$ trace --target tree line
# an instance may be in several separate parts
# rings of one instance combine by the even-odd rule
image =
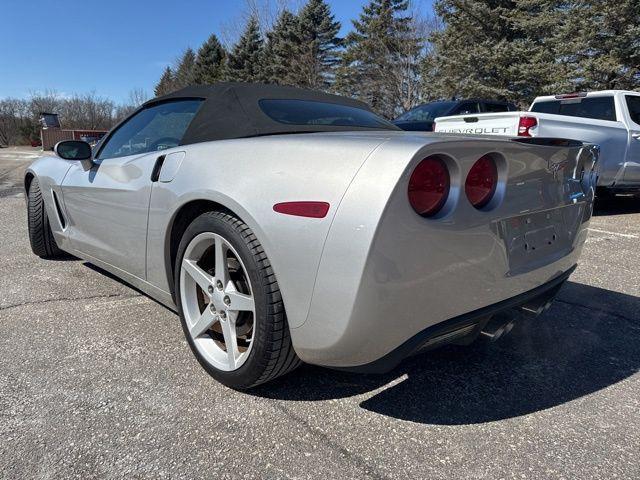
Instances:
[[[264,34],[257,15],[251,15],[236,43],[227,49],[216,35],[212,34],[196,51],[188,47],[174,66],[166,67],[154,90],[155,95],[163,95],[185,86],[225,81],[262,82],[320,90],[361,98],[384,116],[392,117],[399,109],[413,107],[420,97],[418,81],[420,62],[427,40],[427,27],[419,16],[410,14],[408,0],[372,0],[364,9],[358,20],[353,21],[353,30],[344,39],[338,36],[341,26],[324,0],[308,0],[298,12],[282,9],[274,23]]]
[[[174,65],[165,68],[154,89],[155,95],[163,95],[186,86],[227,81],[261,82],[295,86],[345,95],[363,100],[384,117],[392,118],[422,102],[455,97],[484,97],[510,101],[525,107],[538,95],[601,89],[640,89],[640,0],[436,0],[432,12],[407,0],[370,0],[364,7],[344,38],[338,37],[341,27],[325,0],[307,0],[298,11],[281,8],[271,23],[263,21],[255,10],[248,18],[237,41],[228,47],[213,33],[196,51],[188,47]],[[104,98],[76,96],[70,100],[60,99],[55,109],[40,98],[0,101],[0,144],[7,131],[37,132],[36,110],[59,110],[65,127],[109,128],[137,103],[119,107]]]
[[[43,112],[58,114],[62,128],[89,130],[107,130],[130,114],[133,110],[146,101],[148,97],[143,89],[134,89],[129,94],[128,102],[117,104],[109,99],[97,96],[95,93],[77,94],[70,96],[62,96],[55,91],[35,92],[27,99],[8,98],[0,100],[0,146],[7,145],[38,143],[40,138],[40,117]]]
[[[431,34],[432,50],[422,61],[423,90],[424,96],[483,96],[513,101],[525,107],[537,96],[567,92],[612,89],[640,89],[640,0],[440,0],[435,3],[435,11],[445,27]]]
[[[600,89],[640,89],[640,0],[436,0],[432,15],[413,8],[408,0],[372,0],[363,7],[358,19],[352,21],[352,31],[344,38],[337,37],[341,26],[324,0],[309,0],[296,14],[284,8],[272,27],[263,36],[257,15],[251,15],[237,42],[228,50],[214,33],[197,51],[187,49],[175,66],[166,68],[155,88],[156,96],[193,84],[205,84],[223,80],[273,83],[322,90],[361,99],[383,116],[391,118],[424,101],[455,97],[484,97],[510,101],[525,107],[538,95]]]

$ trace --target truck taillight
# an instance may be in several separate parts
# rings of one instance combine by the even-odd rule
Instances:
[[[577,92],[568,94],[555,95],[556,100],[557,99],[566,99],[583,98],[587,96],[587,92]]]
[[[450,187],[450,178],[449,171],[444,161],[435,155],[424,159],[416,166],[410,178],[408,188],[408,195],[409,201],[412,207],[419,215],[427,217],[432,216],[439,212],[443,207],[448,199]]]
[[[527,137],[532,137],[531,129],[537,127],[538,123],[536,117],[526,116],[519,117],[518,136]]]
[[[494,195],[498,184],[498,173],[496,163],[490,155],[484,155],[473,165],[467,176],[465,184],[465,193],[470,202],[474,207],[479,209],[484,207],[490,202]]]

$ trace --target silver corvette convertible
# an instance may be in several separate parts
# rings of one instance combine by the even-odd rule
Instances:
[[[29,235],[33,252],[46,259],[68,252],[108,271],[179,313],[186,338],[199,363],[215,378],[233,388],[248,388],[284,374],[303,362],[362,372],[386,371],[411,354],[448,343],[467,344],[481,335],[498,336],[522,313],[542,313],[576,266],[591,218],[598,148],[570,140],[477,138],[404,132],[372,113],[364,103],[335,96],[286,87],[227,83],[190,88],[149,101],[113,129],[93,151],[84,142],[59,142],[53,156],[39,159],[26,171]]]

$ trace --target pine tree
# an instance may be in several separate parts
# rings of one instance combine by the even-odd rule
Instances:
[[[177,89],[183,88],[187,86],[194,85],[195,81],[194,77],[194,73],[196,60],[196,56],[194,52],[191,48],[187,48],[183,54],[175,70],[175,83]]]
[[[154,88],[154,92],[155,96],[160,96],[168,94],[176,90],[174,74],[173,70],[167,65],[160,79]]]
[[[244,32],[228,57],[227,66],[227,77],[229,80],[246,82],[255,82],[264,80],[263,57],[263,43],[257,18],[251,17]]]
[[[264,47],[263,63],[264,71],[264,80],[270,83],[285,85],[294,85],[296,82],[291,71],[291,63],[295,60],[297,53],[299,44],[299,40],[297,36],[298,26],[297,28],[298,18],[288,10],[283,10],[277,20],[272,30],[266,34],[267,40]]]
[[[632,90],[640,88],[640,0],[582,0],[577,2],[563,31],[563,53],[570,66],[573,82],[573,90],[626,89]]]
[[[226,51],[214,33],[208,39],[199,49],[195,60],[194,73],[193,77],[196,84],[211,84],[221,80],[223,78],[226,58]]]
[[[554,94],[571,89],[570,71],[561,54],[563,42],[560,35],[566,22],[575,14],[573,7],[564,0],[514,0],[515,6],[509,18],[512,27],[515,32],[514,39],[511,43],[514,59],[511,68],[511,84],[515,95],[511,94],[511,99],[527,107],[536,96]]]
[[[343,94],[359,98],[366,102],[377,112],[388,118],[394,117],[401,109],[402,102],[400,96],[402,87],[398,85],[397,71],[404,64],[407,54],[413,55],[416,48],[420,50],[420,39],[412,36],[411,18],[406,15],[409,5],[408,0],[371,0],[364,8],[358,20],[352,22],[354,29],[345,39],[345,48],[337,74],[335,90]]]
[[[559,50],[560,42],[558,33],[569,13],[562,0],[438,0],[434,6],[446,27],[431,36],[433,50],[424,63],[423,78],[425,89],[424,94],[426,98],[461,97],[485,97],[513,101],[525,107],[535,96],[564,90],[567,86],[567,68],[560,60]]]
[[[340,23],[335,20],[328,5],[322,0],[309,0],[300,13],[295,26],[296,48],[295,56],[291,58],[290,69],[296,85],[304,88],[321,89],[327,88],[333,81],[335,67],[338,61],[338,48],[341,42],[337,35],[340,29]]]

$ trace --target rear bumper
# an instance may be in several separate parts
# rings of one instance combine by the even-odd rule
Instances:
[[[503,313],[511,316],[515,316],[523,312],[537,316],[553,300],[564,283],[577,267],[573,266],[567,271],[548,282],[527,292],[431,326],[423,330],[384,356],[372,362],[361,365],[346,367],[331,367],[335,369],[360,373],[384,373],[394,368],[404,359],[420,351],[448,344],[468,341],[476,338],[484,326],[496,315]]]
[[[435,232],[410,229],[408,235],[400,235],[402,228],[397,222],[407,222],[407,217],[392,214],[393,228],[382,229],[373,243],[361,273],[348,275],[338,269],[355,268],[349,261],[350,252],[330,251],[336,261],[318,278],[316,294],[309,318],[301,327],[291,329],[292,340],[299,357],[305,362],[330,367],[348,368],[371,364],[388,357],[396,361],[418,347],[421,339],[430,340],[425,336],[449,333],[451,325],[465,327],[459,323],[525,302],[567,278],[577,263],[587,234],[589,205],[578,204],[553,211],[525,215],[538,232],[547,230],[538,226],[545,221],[553,222],[555,218],[567,220],[556,229],[557,242],[546,251],[544,245],[538,247],[535,252],[527,252],[523,243],[529,233],[512,228],[505,231],[506,220],[499,220],[470,229],[462,228]],[[514,223],[523,225],[522,217],[513,217]],[[355,294],[349,291],[351,277]],[[348,301],[340,296],[349,294]]]

